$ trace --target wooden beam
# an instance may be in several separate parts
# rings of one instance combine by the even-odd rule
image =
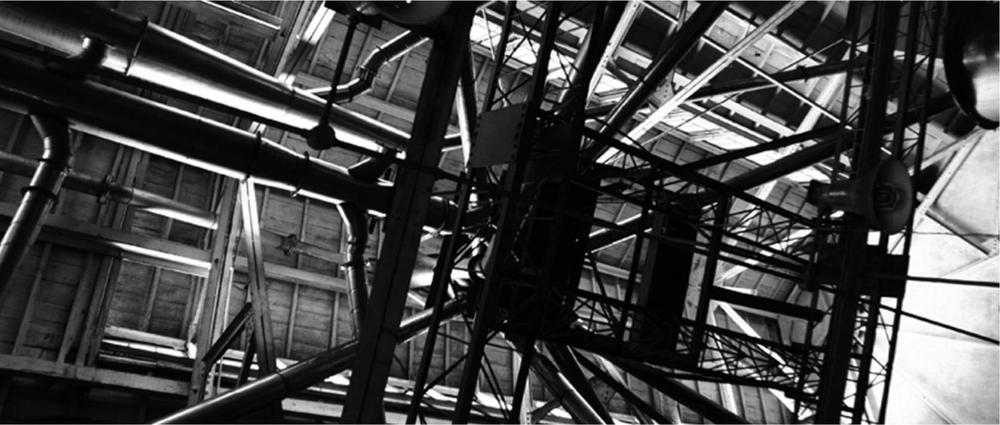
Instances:
[[[105,369],[74,365],[39,359],[20,356],[0,354],[0,374],[9,375],[44,377],[77,382],[146,393],[153,393],[182,396],[186,394],[188,384],[184,382],[138,374]]]
[[[143,264],[170,269],[179,272],[201,276],[207,274],[209,262],[208,252],[192,246],[162,239],[143,236],[126,231],[105,227],[68,217],[57,215],[52,215],[46,219],[43,229],[39,236],[39,241],[58,244],[110,256],[121,257]],[[10,203],[0,203],[0,224],[7,226],[18,205]]]

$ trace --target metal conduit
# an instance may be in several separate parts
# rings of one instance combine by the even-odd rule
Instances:
[[[210,120],[184,111],[92,82],[71,79],[47,71],[40,66],[0,52],[5,66],[0,67],[0,106],[23,113],[33,110],[47,110],[66,117],[74,129],[177,161],[234,178],[255,177],[257,183],[333,204],[351,202],[383,216],[391,206],[392,186],[362,182],[350,176],[345,168],[291,150],[257,135]],[[437,229],[447,223],[454,210],[453,204],[441,198],[433,197],[426,225]]]
[[[44,143],[43,154],[28,186],[23,189],[23,197],[17,210],[0,243],[0,295],[9,282],[13,274],[25,257],[38,235],[44,221],[56,200],[72,159],[69,130],[65,120],[54,116],[32,113],[31,118]]]
[[[204,228],[213,229],[217,228],[217,221],[214,213],[144,190],[115,183],[105,179],[100,179],[89,175],[68,171],[63,184],[64,188],[92,195],[119,203],[131,205],[151,213]],[[11,173],[24,176],[31,176],[38,165],[36,162],[5,152],[0,151],[0,170]]]
[[[229,392],[196,405],[188,407],[155,422],[159,424],[176,423],[215,423],[232,421],[256,409],[279,401],[290,395],[307,388],[347,369],[353,363],[359,344],[357,338],[343,344]],[[405,342],[426,331],[431,322],[434,309],[427,309],[402,321],[399,330],[400,343]],[[459,298],[448,301],[440,310],[445,321],[460,313],[465,306],[465,299]]]
[[[97,6],[79,3],[70,3],[54,6],[25,2],[0,4],[0,30],[67,54],[75,54],[81,50],[81,34],[100,40],[112,46],[100,67],[124,77],[133,77],[167,90],[180,90],[194,95],[204,100],[225,105],[265,121],[278,121],[305,132],[317,125],[326,102],[317,96],[291,87],[275,78],[187,38],[147,21],[127,16]],[[334,105],[329,119],[337,132],[374,142],[391,149],[403,150],[409,138],[408,134],[375,120]]]

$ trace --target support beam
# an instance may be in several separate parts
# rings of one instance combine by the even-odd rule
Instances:
[[[273,375],[277,370],[273,326],[271,320],[269,299],[263,253],[260,237],[260,219],[254,186],[252,178],[239,182],[239,199],[242,218],[244,242],[249,261],[248,280],[248,291],[251,298],[253,315],[250,321],[253,332],[253,346],[258,362],[258,373],[262,376]],[[268,420],[279,421],[282,416],[280,404],[254,407],[265,407]],[[254,360],[249,351],[244,360],[245,366]]]
[[[630,360],[618,359],[609,359],[615,364],[662,393],[682,404],[714,423],[743,424],[748,423],[744,418],[730,411],[691,388],[667,376],[661,371],[643,363]]]

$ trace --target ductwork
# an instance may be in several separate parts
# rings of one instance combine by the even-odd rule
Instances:
[[[103,41],[111,47],[100,66],[120,77],[131,77],[156,86],[167,92],[183,92],[200,98],[209,103],[221,104],[231,109],[244,112],[242,116],[267,122],[277,121],[305,133],[317,125],[325,107],[324,99],[294,88],[277,79],[187,38],[144,20],[127,16],[93,5],[74,3],[55,5],[26,2],[0,4],[0,30],[69,55],[77,54],[81,49],[81,35]],[[409,138],[408,134],[370,118],[335,105],[331,109],[330,120],[340,139],[350,143],[370,141],[395,150],[403,150]]]
[[[196,115],[92,82],[73,80],[45,71],[42,67],[17,57],[0,54],[5,64],[0,71],[0,105],[23,114],[33,110],[47,111],[67,118],[72,128],[170,159],[238,179],[253,177],[257,183],[328,203],[353,202],[378,215],[384,215],[390,207],[392,186],[361,182],[351,177],[344,168],[291,150],[257,135],[209,120]],[[442,227],[453,212],[453,204],[435,196],[430,206],[427,224],[437,230]]]
[[[345,370],[351,365],[357,353],[359,342],[355,339],[287,368],[194,406],[188,407],[156,422],[157,424],[178,423],[211,423],[230,422],[253,410],[253,406],[264,406],[269,405]],[[399,329],[399,339],[402,344],[427,330],[432,322],[433,309],[429,309],[403,320]],[[441,309],[442,323],[455,316],[464,308],[465,300],[460,298],[448,301]]]
[[[363,63],[357,67],[357,76],[347,83],[338,85],[334,97],[334,102],[341,102],[348,101],[370,89],[382,66],[399,58],[429,40],[412,31],[406,31],[382,45],[375,48]],[[326,98],[330,91],[328,87],[320,89],[311,90],[307,92]]]
[[[202,209],[147,191],[122,185],[103,179],[99,179],[91,176],[70,171],[66,175],[63,185],[64,188],[93,195],[100,198],[132,206],[154,214],[208,229],[215,229],[217,225],[216,217],[212,212]],[[11,173],[24,176],[31,176],[38,165],[34,162],[9,153],[0,151],[0,170]]]
[[[43,154],[28,186],[23,189],[23,198],[0,243],[0,295],[9,282],[11,277],[26,255],[37,237],[43,223],[56,200],[72,159],[69,131],[66,121],[61,118],[40,113],[32,113],[31,118],[44,143]]]

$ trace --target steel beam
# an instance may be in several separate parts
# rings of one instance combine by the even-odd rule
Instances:
[[[421,225],[428,213],[435,177],[411,168],[400,168],[395,180],[396,184],[391,208],[386,220],[384,241],[359,342],[359,355],[354,363],[351,382],[341,421],[359,423],[382,422],[382,402],[401,319],[422,232]],[[453,59],[462,56],[468,47],[467,36],[472,22],[474,7],[459,3],[441,21],[446,25],[435,39],[428,63],[417,108],[417,113],[406,155],[408,159],[427,166],[437,167],[443,141],[451,115],[458,79],[465,61]]]
[[[801,67],[791,70],[771,74],[769,79],[758,77],[741,80],[729,81],[708,85],[698,90],[689,97],[686,101],[694,101],[705,100],[717,96],[727,96],[741,94],[762,89],[775,87],[775,81],[784,83],[826,76],[846,72],[852,70],[851,63],[843,61],[839,62],[818,65],[810,67]]]
[[[497,287],[502,279],[500,275],[508,252],[514,245],[518,224],[522,218],[519,214],[520,209],[513,199],[501,199],[497,229],[490,244],[485,266],[485,275],[481,282],[475,306],[476,315],[471,332],[468,355],[461,374],[454,423],[467,422],[478,379],[482,359],[490,328],[494,326],[493,322],[498,308],[499,299]],[[561,15],[561,2],[548,3],[538,53],[524,109],[523,124],[517,145],[514,162],[508,166],[502,184],[504,189],[516,193],[520,191],[523,183],[532,140],[528,138],[535,133],[546,82],[548,62],[554,48],[556,32]],[[509,34],[510,22],[518,11],[515,3],[508,3],[504,24],[507,31],[499,36],[503,41]],[[506,48],[505,44],[497,49],[494,76],[498,76]],[[494,106],[493,97],[487,97],[484,103],[484,112]]]
[[[828,338],[824,354],[823,366],[820,374],[821,384],[817,394],[818,400],[815,421],[825,423],[840,422],[845,408],[844,401],[849,366],[855,343],[854,333],[860,301],[852,295],[858,293],[864,280],[857,276],[857,271],[862,269],[865,261],[868,227],[863,217],[847,213],[845,229],[850,230],[844,237],[845,256],[839,286],[847,294],[835,297],[830,322]],[[867,97],[862,118],[863,127],[856,153],[855,173],[861,174],[874,169],[879,164],[886,117],[886,107],[890,93],[897,23],[900,7],[899,3],[878,3],[875,14],[871,73],[865,93]],[[854,397],[866,398],[867,394],[854,394]],[[861,419],[853,414],[853,423]]]
[[[642,363],[630,360],[612,358],[612,362],[627,372],[641,380],[662,393],[682,404],[714,423],[744,424],[748,423],[746,419],[726,409],[721,405],[674,379],[667,376],[660,370]]]
[[[642,398],[633,393],[626,385],[603,370],[584,356],[578,354],[579,362],[583,366],[607,385],[620,394],[625,401],[633,406],[639,411],[648,416],[660,424],[665,424],[674,423],[658,411],[655,407],[651,406]]]
[[[607,64],[613,57],[616,51],[622,44],[634,21],[640,14],[643,9],[643,5],[641,1],[637,0],[629,0],[618,20],[610,37],[607,41],[607,46],[600,58],[596,67],[594,76],[591,79],[588,87],[586,99],[589,100],[593,95],[605,71]]]
[[[706,33],[727,8],[729,1],[702,3],[687,21],[664,41],[667,48],[647,69],[639,78],[636,84],[619,102],[606,119],[600,134],[613,137],[644,104],[666,77],[672,72],[683,57],[696,45],[698,40]],[[591,161],[602,156],[608,148],[599,142],[585,154],[585,158]]]

